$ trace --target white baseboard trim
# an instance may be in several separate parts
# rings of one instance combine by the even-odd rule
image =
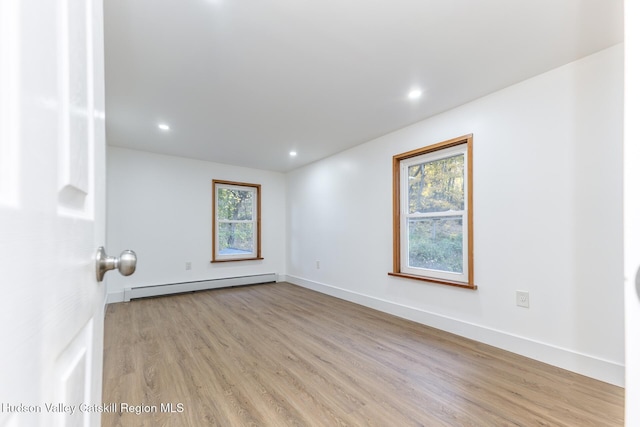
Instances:
[[[294,276],[287,275],[287,282],[326,294],[442,330],[499,348],[570,371],[624,388],[625,367],[621,364],[527,338],[491,328],[423,310],[355,292],[334,286],[313,281]]]
[[[227,287],[276,282],[278,276],[274,273],[265,274],[216,279],[166,284],[126,288],[117,292],[108,294],[108,303],[127,302],[135,298],[140,298],[188,292]]]
[[[110,293],[107,293],[106,304],[110,304],[115,303],[124,302],[124,291],[123,290],[119,291]]]

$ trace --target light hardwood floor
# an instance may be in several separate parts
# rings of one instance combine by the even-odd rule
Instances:
[[[616,387],[501,350],[286,283],[278,283],[207,291],[114,304],[107,307],[105,332],[103,400],[117,409],[115,413],[103,413],[103,426],[369,426],[623,426],[624,390]],[[124,402],[132,409],[158,410],[142,414],[119,412]],[[174,413],[167,412],[166,404],[173,404]]]

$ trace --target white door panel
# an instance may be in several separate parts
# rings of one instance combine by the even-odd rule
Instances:
[[[77,426],[100,425],[100,414],[80,410],[80,404],[101,404],[103,314],[105,295],[104,284],[96,282],[94,255],[98,246],[104,245],[105,153],[102,0],[0,0],[0,346],[0,426]]]
[[[640,421],[640,354],[640,169],[637,162],[640,157],[640,125],[638,121],[640,109],[640,4],[634,0],[626,0],[625,5],[625,125],[624,158],[624,211],[625,259],[625,396],[625,422],[627,426],[640,426]]]

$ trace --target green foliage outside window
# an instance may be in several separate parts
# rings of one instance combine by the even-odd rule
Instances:
[[[439,213],[464,210],[464,156],[462,154],[410,166],[408,170],[408,214]],[[409,266],[412,267],[459,273],[463,271],[463,229],[461,216],[428,217],[408,219]]]
[[[458,211],[464,209],[464,155],[458,155],[415,165],[408,168],[409,182],[409,213],[445,212],[451,210]]]
[[[254,192],[244,190],[229,188],[219,188],[217,192],[218,234],[218,240],[220,253],[249,252],[253,252],[254,232],[253,220],[254,212]],[[248,222],[237,222],[239,221],[250,221]]]
[[[409,266],[428,269],[461,273],[463,269],[463,260],[462,256],[463,244],[462,219],[457,217],[448,217],[444,218],[430,218],[422,220],[409,220]]]

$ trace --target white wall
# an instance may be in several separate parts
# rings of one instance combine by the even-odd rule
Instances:
[[[625,290],[626,336],[625,421],[628,426],[640,426],[640,408],[637,404],[640,400],[640,169],[637,164],[640,157],[640,123],[638,119],[640,112],[640,36],[640,4],[634,0],[626,0],[625,5],[625,122],[624,148],[625,160],[624,169],[625,259]]]
[[[295,171],[287,175],[288,230],[287,275],[292,282],[399,315],[616,384],[624,382],[624,352],[622,264],[622,83],[623,48],[619,45]],[[474,210],[476,291],[391,277],[386,274],[392,269],[392,197],[391,160],[393,155],[470,133],[474,133]],[[515,290],[529,290],[531,309],[516,307]]]
[[[124,249],[132,249],[138,254],[138,266],[134,275],[125,278],[114,272],[107,275],[109,302],[122,301],[123,288],[273,273],[283,275],[285,271],[285,174],[162,155],[109,146],[107,154],[107,251],[109,255],[117,255]],[[212,228],[212,198],[211,179],[219,179],[262,184],[262,254],[265,260],[221,263],[211,264]],[[192,264],[192,270],[187,271],[184,264],[189,260]]]

